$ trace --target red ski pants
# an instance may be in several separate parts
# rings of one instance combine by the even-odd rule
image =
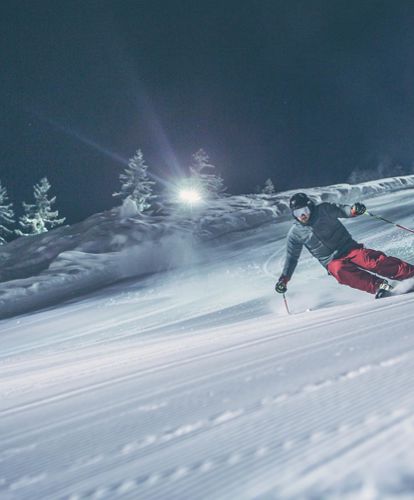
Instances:
[[[380,251],[364,248],[357,248],[352,250],[346,255],[340,258],[332,260],[327,267],[330,274],[336,278],[339,283],[370,293],[375,294],[380,284],[383,280],[376,275],[396,280],[403,280],[414,276],[414,266],[397,258],[387,255]]]

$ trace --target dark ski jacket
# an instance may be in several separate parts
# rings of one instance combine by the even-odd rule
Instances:
[[[351,206],[323,202],[312,207],[311,212],[311,217],[306,225],[296,219],[288,234],[287,240],[286,257],[282,275],[290,279],[297,265],[303,246],[305,246],[314,257],[326,268],[333,259],[341,257],[347,254],[351,249],[361,247],[352,237],[345,227],[337,218],[351,218]]]

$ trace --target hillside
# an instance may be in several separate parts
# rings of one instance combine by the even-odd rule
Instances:
[[[7,500],[68,498],[197,499],[410,498],[413,490],[414,396],[412,392],[414,356],[414,293],[376,301],[370,295],[339,285],[320,265],[304,253],[286,294],[293,314],[288,317],[282,299],[272,291],[283,260],[285,236],[292,221],[281,208],[290,194],[282,194],[278,200],[245,197],[228,199],[199,222],[200,226],[187,242],[188,219],[177,223],[177,232],[164,222],[145,225],[146,241],[158,242],[144,254],[136,253],[139,245],[129,245],[123,237],[138,238],[139,230],[132,237],[131,228],[140,228],[144,221],[126,219],[110,226],[116,212],[101,214],[77,227],[64,228],[37,238],[37,249],[52,247],[52,237],[77,243],[52,259],[39,275],[10,280],[0,285],[3,315],[42,306],[41,310],[1,320],[0,497]],[[361,217],[344,222],[358,241],[413,262],[413,235],[372,218]],[[387,180],[369,184],[383,188],[363,196],[363,186],[356,192],[372,212],[413,227],[414,197],[408,184],[400,182],[387,191]],[[357,195],[338,187],[315,189],[315,197],[346,200]],[[35,249],[19,239],[13,246],[15,254],[35,256]],[[104,274],[112,284],[103,288],[96,276]],[[170,246],[179,232],[182,247]],[[170,241],[154,256],[154,252],[162,241]],[[224,203],[235,208],[223,212]],[[112,245],[118,236],[119,251]]]

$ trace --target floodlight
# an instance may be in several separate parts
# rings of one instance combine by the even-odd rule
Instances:
[[[188,204],[192,204],[200,202],[202,199],[201,195],[199,191],[195,189],[183,189],[179,192],[179,196],[180,200]]]

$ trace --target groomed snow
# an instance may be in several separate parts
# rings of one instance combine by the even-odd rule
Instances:
[[[262,196],[231,197],[209,208],[208,213],[153,218],[124,218],[117,210],[97,215],[80,224],[32,238],[22,238],[0,250],[2,282],[0,286],[0,310],[3,317],[16,315],[0,321],[1,348],[0,359],[0,499],[81,499],[88,498],[197,499],[346,498],[351,499],[412,498],[414,490],[414,335],[414,293],[374,301],[372,296],[338,285],[317,262],[304,253],[287,293],[292,315],[288,316],[281,298],[272,291],[283,261],[285,236],[292,220],[285,214],[289,192],[272,197]],[[334,186],[312,190],[315,198],[341,201],[364,200],[371,211],[414,228],[413,176],[350,186]],[[366,216],[344,222],[359,242],[414,262],[413,235]],[[44,309],[18,316],[20,312],[40,307]]]

